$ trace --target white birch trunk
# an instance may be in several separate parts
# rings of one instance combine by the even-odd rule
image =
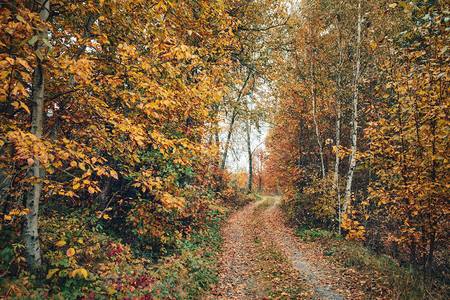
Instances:
[[[228,151],[232,133],[233,131],[233,127],[234,125],[237,112],[237,108],[235,107],[233,110],[229,128],[226,141],[225,143],[225,147],[222,159],[221,168],[223,171],[225,168],[225,167]]]
[[[350,203],[354,171],[356,167],[357,141],[357,127],[358,105],[358,94],[359,90],[358,88],[360,77],[360,71],[361,31],[361,0],[358,0],[358,12],[357,35],[356,62],[354,81],[353,108],[352,120],[351,141],[351,145],[350,162],[346,185],[345,194],[342,210],[342,215],[345,214]]]
[[[335,144],[336,148],[334,173],[332,187],[332,195],[337,195],[338,205],[338,211],[339,233],[339,237],[341,234],[341,225],[342,221],[341,208],[341,200],[339,186],[340,149],[341,122],[341,98],[342,80],[341,78],[342,74],[343,56],[341,36],[339,20],[337,21],[338,33],[338,49],[339,53],[338,76],[337,80],[336,107],[336,133],[335,137],[336,141]]]
[[[32,179],[33,185],[27,196],[26,203],[26,208],[30,210],[25,217],[23,234],[25,242],[25,249],[28,268],[31,272],[36,274],[42,266],[42,262],[38,229],[38,224],[39,202],[42,188],[40,166],[38,159],[34,157],[34,161],[28,173]],[[34,80],[32,90],[32,116],[31,133],[39,139],[42,137],[43,123],[44,89],[44,85],[45,69],[40,58],[37,56],[37,63],[34,75]],[[44,0],[40,4],[41,7],[40,16],[41,21],[46,21],[49,15],[50,7],[50,0]],[[41,38],[37,42],[37,48],[43,48],[42,39],[48,36],[46,27],[39,29],[38,36]]]
[[[310,73],[311,81],[310,90],[312,99],[313,113],[313,121],[315,130],[316,140],[319,148],[319,152],[321,167],[321,171],[322,179],[326,178],[325,177],[325,169],[323,156],[323,152],[317,120],[316,115],[316,104],[315,89],[314,66],[313,59],[314,51],[312,43],[310,43],[309,47],[310,59]],[[311,17],[309,17],[309,22],[308,31],[310,42],[313,38],[312,30]],[[308,0],[307,5],[310,10],[310,3]]]
[[[319,152],[321,165],[321,170],[322,178],[325,178],[325,169],[323,155],[322,143],[321,142],[319,130],[316,115],[316,101],[314,84],[314,80],[313,59],[313,54],[311,54],[310,63],[311,85],[310,89],[311,89],[312,100],[313,110],[313,120],[315,129],[316,139],[319,148]]]
[[[253,171],[252,160],[251,141],[251,128],[250,119],[249,121],[248,119],[246,128],[247,134],[247,141],[248,161],[249,165],[248,184],[248,192],[252,192],[253,182]]]

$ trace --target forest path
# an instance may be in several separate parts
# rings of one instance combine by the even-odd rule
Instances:
[[[206,299],[272,299],[276,298],[285,299],[333,299],[363,299],[361,292],[349,289],[347,284],[343,278],[341,268],[322,258],[321,250],[316,248],[315,243],[306,243],[296,236],[293,229],[286,225],[279,207],[282,197],[264,197],[259,201],[251,203],[230,215],[222,231],[224,240],[223,247],[219,260],[219,282]],[[303,292],[297,294],[273,293],[274,290],[279,289],[276,284],[268,283],[261,264],[274,262],[266,262],[261,258],[260,245],[269,245],[285,257],[287,266],[288,280],[297,281],[296,284],[302,286]]]
[[[263,291],[257,284],[257,278],[251,275],[254,265],[251,260],[252,256],[249,254],[252,243],[249,232],[250,228],[250,222],[254,209],[263,201],[258,201],[249,204],[230,215],[222,231],[222,235],[224,240],[221,254],[219,258],[219,281],[212,293],[207,299],[260,299],[265,297]]]
[[[330,271],[337,268],[334,266],[330,266],[329,262],[325,262],[312,248],[308,247],[300,238],[295,235],[294,230],[286,225],[281,212],[278,207],[281,201],[281,197],[276,197],[274,203],[263,212],[264,223],[265,227],[264,230],[267,234],[285,254],[289,259],[295,270],[301,273],[303,281],[306,286],[308,298],[317,299],[346,299],[342,291],[340,291],[336,282],[331,279],[337,277]]]

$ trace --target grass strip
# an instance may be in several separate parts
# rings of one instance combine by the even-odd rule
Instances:
[[[295,270],[287,257],[277,246],[273,241],[269,241],[263,234],[264,230],[260,230],[265,226],[259,214],[263,209],[268,207],[273,204],[274,198],[268,198],[255,209],[251,232],[255,253],[257,259],[255,264],[256,266],[255,274],[259,277],[267,296],[271,299],[303,299],[307,298],[307,294],[301,280],[301,275]]]

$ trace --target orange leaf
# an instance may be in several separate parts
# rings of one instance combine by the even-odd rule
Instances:
[[[89,186],[88,189],[88,191],[90,194],[94,194],[95,193],[95,189],[93,187]]]
[[[70,257],[74,255],[75,253],[75,252],[74,248],[69,248],[66,253],[67,256]]]

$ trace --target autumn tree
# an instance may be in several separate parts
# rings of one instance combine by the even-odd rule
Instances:
[[[376,116],[367,129],[367,134],[371,139],[369,155],[374,169],[374,180],[370,187],[370,198],[378,209],[373,222],[379,222],[386,230],[383,240],[388,239],[405,247],[411,263],[415,265],[421,265],[425,275],[430,278],[435,252],[444,247],[449,234],[443,229],[449,224],[449,200],[448,139],[448,94],[449,78],[448,70],[445,66],[449,59],[448,42],[449,19],[444,11],[449,7],[442,1],[412,5],[404,3],[389,6],[392,11],[405,10],[408,21],[393,41],[382,44],[391,50],[391,56],[387,57],[384,66],[380,72],[380,76],[386,76],[387,80],[378,86],[376,105],[373,112]]]
[[[265,168],[273,172],[269,182],[273,189],[284,188],[286,205],[296,220],[314,226],[338,227],[349,239],[364,240],[372,249],[393,255],[422,268],[428,277],[433,267],[433,257],[438,250],[440,256],[446,248],[442,242],[449,237],[442,230],[448,222],[447,180],[446,135],[446,106],[448,77],[446,72],[448,33],[448,5],[441,1],[390,2],[346,1],[308,1],[298,7],[298,15],[294,15],[292,26],[295,30],[288,35],[291,39],[278,55],[280,63],[273,70],[274,89],[277,103],[272,120],[273,125],[267,145],[268,155]]]
[[[225,168],[227,158],[233,132],[236,131],[236,123],[240,123],[246,133],[247,152],[249,159],[249,170],[251,168],[251,152],[249,148],[252,127],[264,119],[258,111],[261,106],[252,95],[265,84],[266,72],[273,49],[279,47],[279,43],[276,42],[279,35],[289,18],[287,7],[288,1],[280,3],[269,1],[237,0],[231,2],[229,14],[237,19],[238,25],[234,33],[239,42],[233,50],[231,57],[233,61],[233,67],[228,80],[229,92],[226,97],[228,101],[222,105],[222,110],[229,120],[224,145],[221,169]],[[253,175],[251,169],[248,176]],[[250,186],[252,180],[248,180]]]
[[[205,142],[213,129],[210,125],[216,121],[212,108],[222,99],[224,69],[230,63],[231,47],[236,42],[231,33],[238,25],[226,11],[227,6],[221,1],[174,2],[168,1],[12,1],[1,5],[2,26],[0,35],[1,59],[1,145],[0,167],[4,184],[1,192],[2,230],[13,230],[16,235],[20,216],[25,215],[26,224],[24,233],[28,264],[31,270],[40,268],[38,225],[40,203],[46,213],[67,216],[66,209],[82,209],[104,220],[104,226],[122,233],[130,241],[137,237],[143,246],[158,252],[161,248],[173,246],[181,231],[203,218],[211,199],[206,193],[214,182],[209,181],[210,163],[216,160],[214,146]],[[16,242],[16,238],[2,241],[6,245]],[[46,250],[51,246],[44,240]]]

